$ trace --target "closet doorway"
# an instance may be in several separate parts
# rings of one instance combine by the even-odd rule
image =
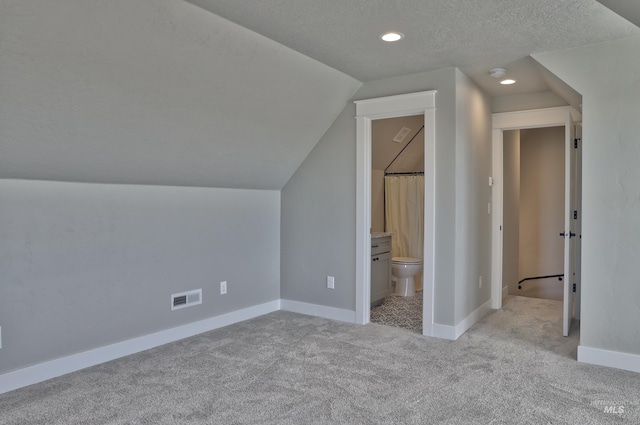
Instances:
[[[504,145],[512,142],[511,138],[521,133],[508,133],[513,130],[537,129],[560,126],[564,141],[564,174],[563,219],[552,225],[562,223],[562,227],[556,230],[557,237],[561,238],[564,256],[563,261],[562,282],[563,320],[563,335],[568,336],[573,318],[580,319],[580,266],[581,210],[581,143],[577,135],[578,123],[581,119],[580,113],[571,107],[563,107],[538,110],[493,114],[493,140],[492,144],[493,158],[493,181],[492,202],[495,210],[492,219],[492,307],[496,309],[501,308],[503,296],[508,293],[507,284],[512,284],[503,278],[505,246],[510,249],[512,241],[508,239],[506,244],[505,224],[512,224],[509,211],[510,205],[505,205],[505,200],[512,202],[509,196],[505,197],[505,190],[511,190],[514,186],[509,168],[505,164],[505,152],[513,156],[509,146]],[[533,219],[540,219],[539,215],[532,214]],[[530,276],[535,278],[543,276]]]
[[[509,295],[514,295],[563,301],[564,257],[564,240],[558,234],[564,227],[565,164],[565,127],[551,127],[510,130],[503,133],[504,151],[503,258],[503,284],[507,286]]]

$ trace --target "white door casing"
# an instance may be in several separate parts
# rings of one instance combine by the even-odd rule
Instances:
[[[493,176],[492,199],[493,208],[492,225],[492,308],[499,309],[502,305],[502,284],[503,234],[502,230],[503,222],[503,168],[504,164],[503,149],[503,132],[510,130],[559,126],[565,126],[566,132],[570,134],[570,129],[573,128],[572,122],[581,120],[581,116],[578,111],[570,107],[553,108],[493,114],[492,151],[492,172]],[[573,208],[569,211],[565,211],[565,219],[570,214],[572,218]],[[568,280],[565,275],[565,285],[569,282],[573,283],[573,275]],[[565,253],[565,269],[567,261],[571,261]],[[573,143],[571,139],[571,146],[573,149]],[[565,299],[573,297],[564,297]]]
[[[424,157],[425,171],[424,178],[425,188],[423,270],[423,334],[429,336],[433,335],[434,311],[435,204],[435,98],[436,90],[356,101],[356,260],[356,323],[365,324],[370,321],[370,269],[371,189],[371,124],[373,120],[415,115],[424,115]]]

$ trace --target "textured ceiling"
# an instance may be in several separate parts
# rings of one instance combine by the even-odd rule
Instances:
[[[602,42],[640,34],[640,29],[594,0],[321,0],[190,0],[195,4],[292,48],[362,81],[367,81],[454,66],[459,68],[492,96],[498,96],[549,90],[548,85],[526,58],[531,54]],[[487,74],[493,67],[506,67],[519,84],[510,87],[501,86]],[[389,30],[400,31],[406,35],[405,39],[391,44],[379,41],[379,35]]]

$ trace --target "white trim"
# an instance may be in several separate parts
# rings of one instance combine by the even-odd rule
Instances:
[[[452,340],[456,340],[455,333],[456,335],[455,327],[453,326],[434,323],[432,327],[433,328],[431,336],[444,339]]]
[[[507,297],[509,293],[509,288],[508,286],[504,286],[502,289],[502,297],[503,299]]]
[[[297,301],[280,299],[281,310],[320,317],[352,323],[356,323],[356,315],[355,311],[342,309],[320,305],[301,302]]]
[[[436,173],[435,152],[435,90],[415,93],[356,101],[356,253],[356,292],[355,323],[364,324],[370,322],[370,240],[371,216],[371,121],[377,119],[416,115],[425,115],[425,170],[429,170],[425,175],[425,229],[435,229],[435,177]],[[423,273],[423,290],[425,295],[423,305],[423,334],[430,337],[433,332],[435,273],[434,261],[435,249],[435,232],[425,231],[423,269],[430,271]]]
[[[434,95],[435,91],[425,91],[406,94],[360,100],[355,102],[357,110],[357,117],[375,117],[388,118],[390,114],[396,117],[415,115],[420,115],[416,111],[435,108],[435,99]]]
[[[280,310],[281,300],[276,300],[196,322],[161,331],[68,356],[27,367],[0,375],[0,394],[16,389],[37,383],[109,361],[192,336]]]
[[[438,324],[434,324],[433,327],[434,331],[432,336],[452,340],[457,340],[462,335],[479,320],[491,310],[491,300],[489,300],[483,304],[459,323],[454,326]]]
[[[626,370],[640,373],[640,355],[618,352],[595,348],[582,346],[578,346],[577,359],[580,362],[603,366]]]
[[[502,230],[503,220],[503,176],[504,172],[503,168],[504,164],[503,149],[503,131],[495,128],[492,132],[492,172],[493,182],[491,194],[492,200],[492,245],[491,249],[492,253],[491,264],[491,288],[492,308],[499,309],[502,307],[502,297],[498,297],[498,292],[502,286],[503,282],[502,271],[503,273],[503,234]]]

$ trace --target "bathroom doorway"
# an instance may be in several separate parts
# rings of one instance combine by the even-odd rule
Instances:
[[[398,278],[393,271],[387,290],[372,291],[372,307],[370,315],[371,322],[410,330],[422,333],[422,323],[423,298],[422,289],[422,267],[424,236],[424,115],[416,115],[401,117],[381,119],[372,121],[371,202],[371,223],[372,249],[380,242],[390,238],[390,259],[409,258],[415,259],[414,264],[401,265],[408,271],[409,267],[417,269],[416,273],[398,284]],[[386,268],[380,263],[377,255],[372,255],[372,283],[388,279],[387,268],[401,267],[393,262],[385,262]]]
[[[372,122],[381,119],[420,115],[424,117],[424,169],[428,171],[424,175],[424,222],[422,292],[423,293],[422,314],[423,321],[422,335],[433,336],[434,266],[435,188],[435,90],[402,95],[356,101],[357,132],[356,137],[356,221],[356,322],[364,324],[370,322],[371,282],[371,242],[372,220],[371,216],[372,178]]]

